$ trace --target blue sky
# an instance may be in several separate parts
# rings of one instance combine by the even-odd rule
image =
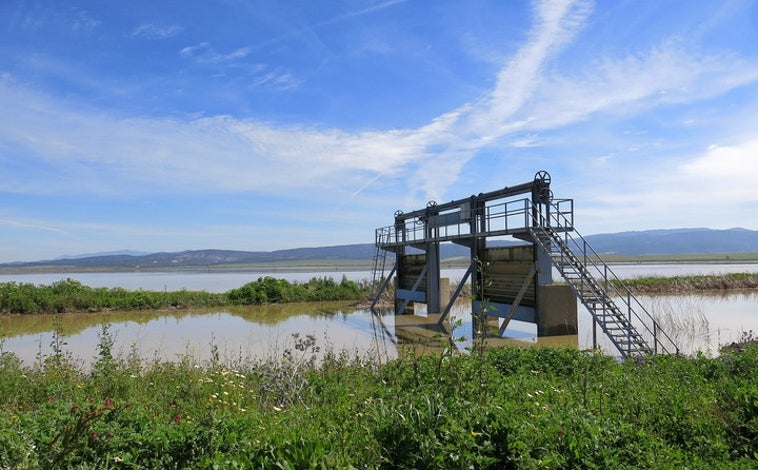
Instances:
[[[758,3],[754,1],[506,1],[356,0],[300,2],[227,0],[133,1],[2,0],[0,10],[0,261],[47,259],[63,255],[129,249],[149,252],[215,248],[256,251],[373,242],[374,228],[391,224],[393,213],[529,181],[539,169],[551,172],[555,196],[575,199],[577,229],[584,234],[681,227],[758,228]]]

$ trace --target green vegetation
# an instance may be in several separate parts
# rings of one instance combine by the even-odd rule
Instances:
[[[248,305],[283,302],[297,302],[343,300],[354,300],[366,295],[368,286],[344,278],[339,282],[327,277],[313,279],[304,283],[294,283],[270,277],[265,277],[224,293],[212,293],[201,291],[154,291],[138,290],[132,291],[121,288],[93,288],[71,279],[62,280],[49,285],[38,286],[28,283],[0,283],[0,313],[28,314],[85,311],[151,309]]]
[[[369,292],[369,283],[351,281],[344,277],[338,282],[329,277],[315,277],[304,283],[292,282],[267,276],[223,293],[211,293],[204,291],[163,291],[129,290],[122,288],[92,288],[72,279],[61,280],[49,285],[9,282],[0,284],[0,314],[23,314],[56,313],[90,311],[163,309],[168,308],[193,308],[297,302],[355,300],[365,299]],[[758,289],[758,273],[734,273],[732,274],[667,277],[652,277],[629,279],[623,282],[637,293],[684,293],[732,289]]]
[[[748,334],[741,346],[727,349],[718,358],[661,356],[619,362],[610,357],[571,349],[536,348],[491,350],[461,356],[450,350],[434,356],[408,356],[383,364],[334,352],[320,353],[314,337],[294,335],[292,347],[278,357],[249,363],[221,364],[216,356],[202,365],[192,361],[143,363],[135,357],[114,357],[108,327],[102,329],[95,363],[86,371],[73,364],[65,350],[65,338],[56,338],[54,354],[24,368],[13,354],[0,351],[0,468],[452,468],[757,468],[758,451],[758,347]]]
[[[635,292],[642,293],[679,293],[741,289],[758,289],[758,273],[733,273],[729,274],[680,276],[672,277],[646,277],[624,280],[625,284]]]

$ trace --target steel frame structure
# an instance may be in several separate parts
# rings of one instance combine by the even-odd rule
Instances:
[[[376,295],[373,307],[394,273],[397,277],[397,286],[395,290],[395,313],[402,313],[411,302],[426,303],[428,312],[442,313],[440,324],[444,321],[462,286],[470,277],[475,303],[475,311],[480,310],[476,302],[482,302],[479,279],[480,273],[476,266],[482,252],[486,247],[488,238],[510,235],[530,242],[529,228],[540,221],[541,214],[549,214],[553,207],[566,212],[566,216],[573,219],[573,201],[566,199],[553,202],[550,186],[550,175],[544,171],[539,171],[532,181],[440,204],[430,201],[425,208],[406,213],[396,210],[394,225],[376,229],[376,249],[395,253],[395,265]],[[451,242],[468,247],[470,251],[470,262],[469,267],[459,285],[459,289],[445,307],[440,303],[440,244],[444,242]],[[425,253],[426,261],[422,272],[416,276],[412,286],[405,286],[407,274],[405,256],[409,248],[419,249]],[[534,271],[539,285],[552,283],[550,259],[537,251]]]

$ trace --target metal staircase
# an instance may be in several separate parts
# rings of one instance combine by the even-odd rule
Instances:
[[[679,349],[671,338],[659,327],[658,323],[646,310],[620,279],[612,272],[610,268],[590,246],[582,236],[574,230],[572,222],[564,217],[562,213],[551,205],[547,205],[547,217],[538,211],[534,212],[535,223],[529,228],[529,232],[534,240],[550,257],[554,266],[575,294],[623,357],[631,357],[657,353],[678,353]]]

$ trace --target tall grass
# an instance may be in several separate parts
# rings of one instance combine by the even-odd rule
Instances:
[[[682,350],[691,351],[700,350],[699,345],[703,344],[707,345],[711,344],[711,334],[709,321],[696,299],[686,299],[686,302],[679,298],[665,297],[652,297],[651,312],[659,327],[669,335],[672,339]]]
[[[382,364],[330,350],[319,363],[311,359],[319,346],[314,338],[297,335],[280,355],[230,366],[217,358],[202,363],[186,358],[178,362],[141,362],[113,355],[108,328],[103,328],[95,366],[85,371],[68,361],[64,350],[33,367],[24,367],[13,354],[0,351],[0,468],[565,468],[755,468],[758,461],[758,346],[751,343],[713,358],[656,357],[618,362],[610,357],[567,349],[540,348],[491,350],[463,356],[450,349],[438,355],[407,356]]]

